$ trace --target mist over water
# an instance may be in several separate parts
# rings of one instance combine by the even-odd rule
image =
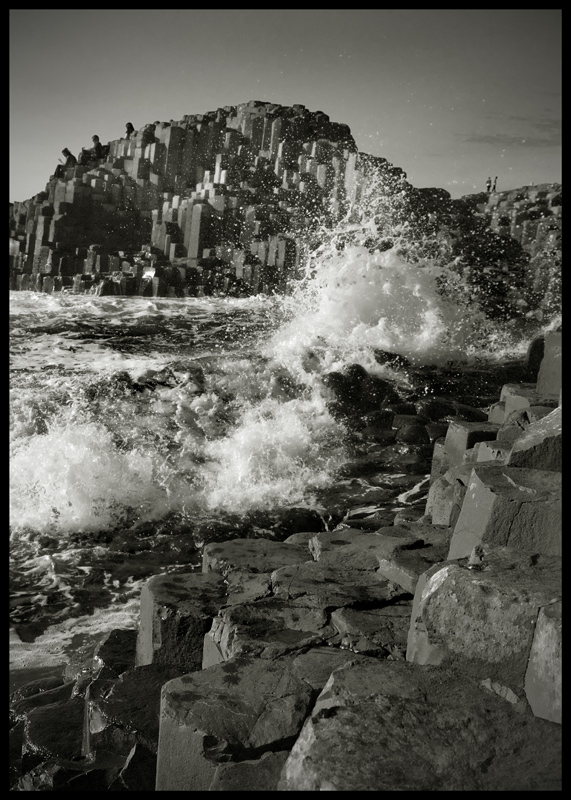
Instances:
[[[249,345],[253,331],[267,325],[266,309],[251,301],[159,300],[152,302],[142,298],[109,298],[11,293],[13,345],[11,399],[11,523],[13,531],[58,532],[85,531],[158,518],[194,505],[200,471],[197,466],[206,443],[224,433],[238,414],[238,405],[264,393],[258,376],[245,377],[243,368],[255,369],[255,359],[239,359],[238,352]],[[132,382],[139,381],[137,391],[132,390]]]
[[[437,268],[405,264],[391,251],[370,254],[365,247],[352,247],[346,252],[317,258],[318,272],[285,300],[261,297],[249,300],[106,298],[21,292],[11,294],[13,342],[11,401],[11,530],[68,533],[159,519],[169,512],[195,514],[201,510],[236,510],[302,502],[306,486],[323,485],[344,456],[333,445],[340,437],[339,425],[327,412],[328,396],[320,380],[324,373],[355,362],[398,383],[401,376],[374,361],[375,348],[397,353],[418,364],[470,361],[483,354],[477,347],[494,339],[489,323],[467,314],[436,292]],[[121,372],[146,387],[134,393],[121,379]]]
[[[17,620],[34,618],[33,609],[46,603],[50,591],[65,597],[71,575],[89,576],[104,549],[105,532],[163,530],[171,534],[195,530],[200,522],[280,507],[315,505],[315,493],[334,485],[338,471],[347,458],[343,425],[329,413],[330,392],[321,380],[327,372],[355,363],[405,388],[407,375],[375,360],[376,349],[404,355],[415,366],[486,363],[523,352],[528,343],[468,305],[457,275],[424,259],[407,263],[394,247],[382,251],[370,246],[371,226],[355,225],[342,250],[335,234],[328,233],[307,260],[305,274],[287,297],[173,299],[11,292],[10,501],[11,563]],[[141,587],[129,574],[116,580],[101,575],[111,593],[102,598],[100,608],[113,602],[130,603]],[[62,619],[73,613],[62,599]]]
[[[299,308],[292,321],[281,330],[276,341],[276,355],[283,351],[303,357],[307,348],[313,348],[321,354],[329,368],[354,361],[367,362],[364,366],[375,369],[374,349],[383,349],[404,356],[416,364],[443,364],[453,360],[463,360],[475,355],[478,337],[486,327],[483,317],[466,319],[465,310],[437,292],[437,279],[443,271],[430,265],[408,265],[392,250],[370,253],[365,247],[353,246],[341,253],[329,254],[319,260],[314,277],[294,294],[290,304]]]

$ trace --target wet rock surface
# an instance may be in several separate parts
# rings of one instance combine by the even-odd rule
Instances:
[[[557,789],[561,749],[561,727],[534,718],[522,716],[505,700],[453,672],[443,669],[380,661],[372,663],[355,663],[335,671],[322,691],[283,768],[278,786],[279,791],[468,791]]]
[[[368,376],[350,368],[331,379],[353,440],[353,462],[340,473],[338,487],[320,493],[320,511],[282,510],[208,531],[197,561],[187,569],[152,577],[143,587],[138,631],[117,630],[95,643],[79,643],[64,665],[51,664],[25,684],[21,669],[11,697],[11,790],[188,791],[406,791],[556,791],[561,789],[561,405],[534,412],[538,388],[527,384],[498,384],[494,401],[470,406],[466,386],[483,378],[476,370],[452,401],[442,395],[432,377],[433,396],[400,407],[375,386],[386,407],[372,411],[361,395]],[[529,370],[543,375],[552,397],[557,366],[542,365],[546,357],[560,358],[557,342],[547,346],[539,366],[531,355]],[[516,432],[507,399],[529,418]],[[452,372],[438,380],[458,384],[460,379]],[[382,432],[394,433],[394,443],[380,442]],[[397,441],[398,433],[409,430],[411,441]]]

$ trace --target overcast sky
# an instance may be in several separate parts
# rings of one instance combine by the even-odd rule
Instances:
[[[561,182],[561,10],[225,10],[17,10],[10,10],[10,201],[27,199],[43,190],[66,146],[76,155],[96,132],[103,143],[123,136],[127,120],[137,128],[149,122],[179,120],[184,116],[259,99],[288,106],[299,103],[349,125],[360,151],[384,157],[407,173],[408,181],[417,187],[435,186],[447,189],[453,198],[484,190],[487,177],[498,177],[498,191],[535,183]]]

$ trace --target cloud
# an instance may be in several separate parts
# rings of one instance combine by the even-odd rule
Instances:
[[[536,119],[513,116],[505,119],[520,124],[521,132],[516,134],[508,133],[473,133],[469,135],[462,135],[462,141],[489,145],[508,147],[541,148],[562,146],[561,119]],[[530,134],[526,134],[524,130],[531,130]]]

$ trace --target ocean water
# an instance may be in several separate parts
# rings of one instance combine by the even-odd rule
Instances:
[[[344,247],[331,235],[309,256],[302,275],[289,297],[215,298],[155,298],[10,292],[10,544],[11,628],[15,641],[57,646],[112,627],[136,627],[141,584],[153,573],[186,570],[200,563],[199,545],[225,531],[238,531],[246,519],[253,532],[273,509],[301,508],[323,512],[323,497],[345,486],[339,472],[351,456],[345,427],[330,411],[331,392],[321,378],[327,373],[356,362],[406,393],[410,373],[376,362],[376,349],[404,355],[414,367],[487,364],[522,355],[529,340],[508,326],[492,323],[472,305],[454,273],[425,260],[407,263],[395,247],[381,252],[367,246],[370,228],[354,225]],[[363,498],[374,488],[363,483]]]

